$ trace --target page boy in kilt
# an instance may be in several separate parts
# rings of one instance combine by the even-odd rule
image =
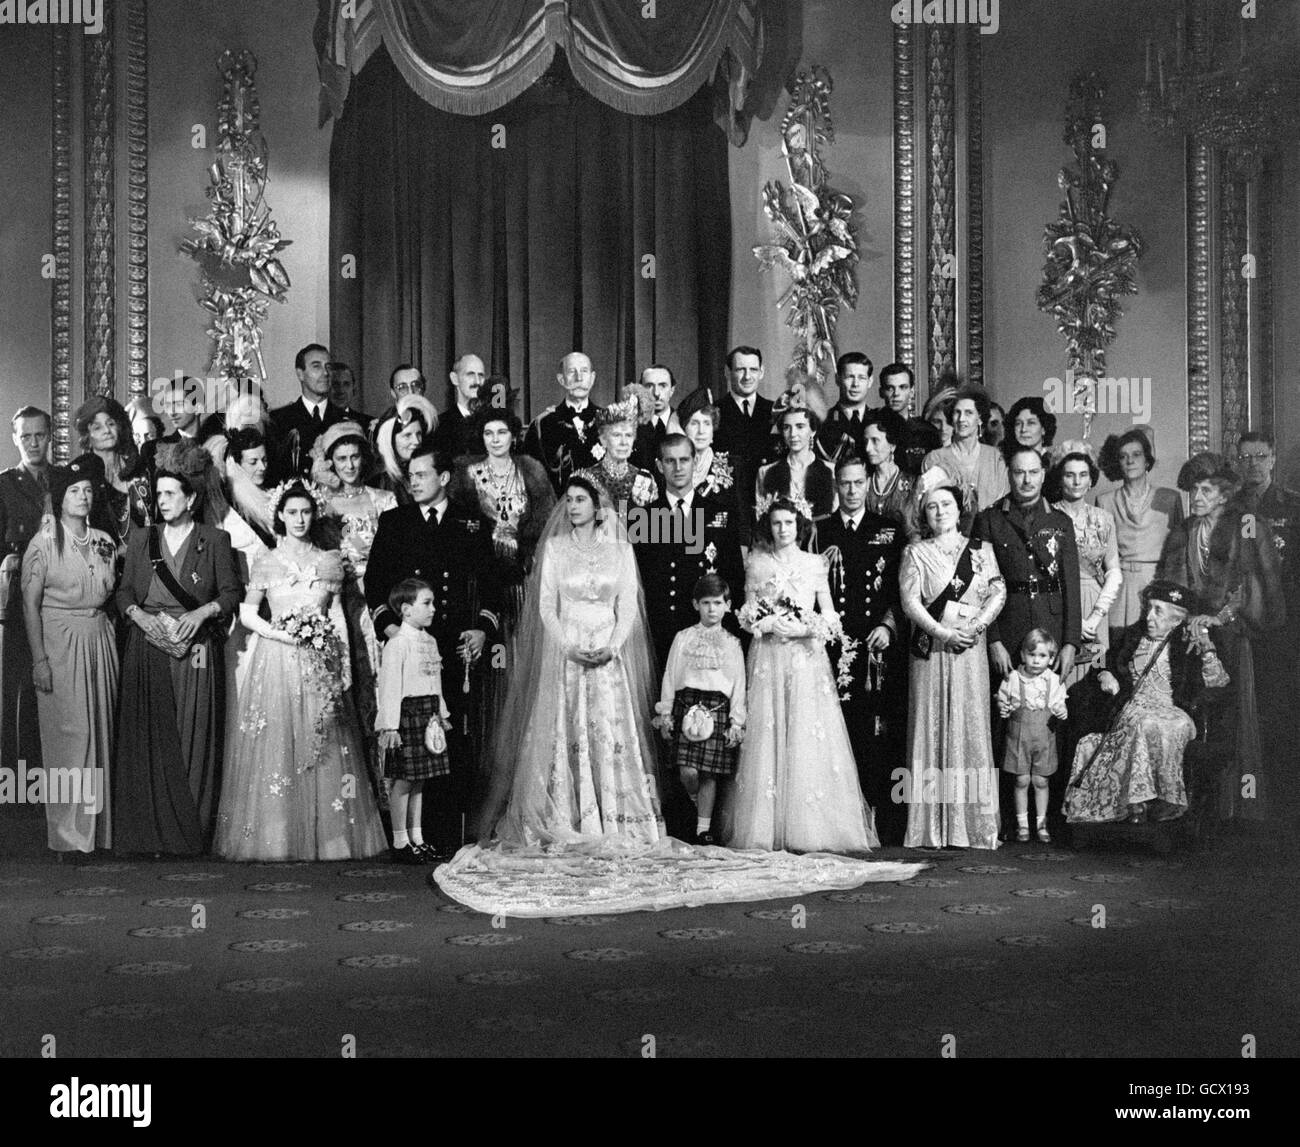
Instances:
[[[401,617],[400,630],[384,645],[377,685],[376,733],[384,756],[384,775],[392,781],[390,797],[394,859],[406,863],[432,863],[438,858],[435,850],[424,842],[422,828],[423,787],[426,780],[451,776],[451,768],[446,746],[446,729],[450,727],[450,713],[443,695],[442,664],[436,640],[426,631],[434,619],[435,595],[431,584],[419,578],[405,578],[395,586],[389,596],[389,608]],[[432,721],[443,733],[429,735]]]
[[[730,607],[730,590],[725,580],[713,572],[697,579],[692,595],[700,622],[675,634],[663,678],[655,722],[670,745],[669,760],[698,804],[695,843],[703,845],[717,844],[710,827],[719,781],[735,775],[746,716],[746,685],[744,660],[739,640],[720,626]]]

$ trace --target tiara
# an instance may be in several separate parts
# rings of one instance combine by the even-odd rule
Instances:
[[[270,491],[267,497],[267,503],[271,510],[273,517],[279,513],[283,500],[290,490],[296,487],[304,491],[314,504],[317,519],[329,513],[329,508],[324,490],[318,483],[298,478],[284,481]]]
[[[798,513],[811,521],[814,516],[812,505],[801,495],[779,493],[766,495],[759,498],[756,504],[756,516],[761,518],[767,514],[775,503],[782,501],[790,503]]]
[[[626,422],[637,423],[640,415],[640,404],[637,397],[633,395],[621,401],[611,403],[601,410],[596,418],[597,427],[602,428]]]

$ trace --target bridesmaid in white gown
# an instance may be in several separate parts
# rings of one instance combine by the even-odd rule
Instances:
[[[256,560],[239,617],[251,634],[246,687],[240,692],[233,736],[228,740],[214,851],[227,859],[272,861],[349,859],[376,856],[388,846],[367,774],[365,755],[351,697],[342,686],[342,664],[329,668],[292,639],[282,626],[287,616],[299,611],[327,618],[333,598],[342,590],[345,568],[337,551],[324,552],[312,544],[311,535],[320,504],[304,486],[294,481],[271,497],[279,546]],[[271,624],[257,615],[264,594],[272,610]]]
[[[879,845],[872,812],[863,797],[825,640],[839,625],[831,599],[825,557],[802,551],[797,543],[811,532],[811,518],[801,510],[808,503],[779,496],[761,504],[755,535],[758,545],[746,564],[746,606],[739,619],[755,636],[748,653],[748,721],[736,778],[723,820],[724,839],[733,848],[813,852],[865,852]],[[764,603],[784,598],[799,607],[800,619],[772,614],[756,618]]]

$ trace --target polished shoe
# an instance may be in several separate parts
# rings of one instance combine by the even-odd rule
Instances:
[[[412,865],[419,865],[423,862],[413,846],[409,845],[399,848],[390,848],[390,861],[397,864]]]
[[[695,841],[696,845],[703,846],[716,846],[718,843],[716,838],[711,831],[707,830],[696,834]]]
[[[1036,833],[1038,841],[1043,844],[1051,844],[1051,837],[1048,828],[1044,827],[1037,829]]]
[[[410,845],[419,863],[430,865],[441,863],[445,858],[443,854],[433,846],[426,842]]]
[[[1019,843],[1027,843],[1030,839],[1029,831],[1027,827],[1018,827],[1016,831],[1016,841]]]

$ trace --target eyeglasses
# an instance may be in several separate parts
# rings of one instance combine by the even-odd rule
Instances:
[[[1243,453],[1238,455],[1238,461],[1244,464],[1251,463],[1262,463],[1272,459],[1272,452],[1266,452],[1264,453],[1245,454]]]

